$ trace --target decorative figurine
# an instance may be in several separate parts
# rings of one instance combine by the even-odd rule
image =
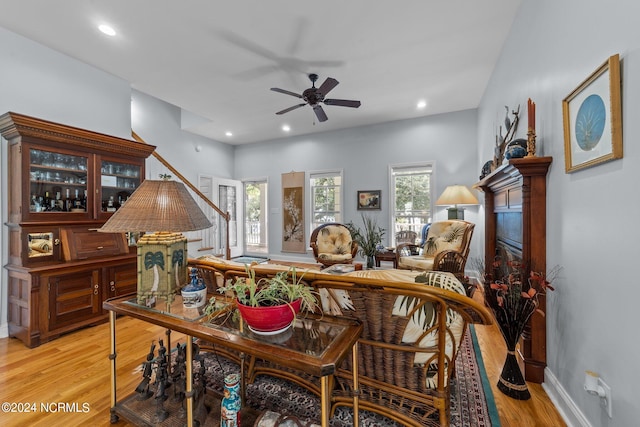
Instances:
[[[171,379],[174,389],[173,391],[174,395],[173,400],[176,402],[181,402],[181,406],[179,410],[178,417],[183,419],[186,415],[185,401],[186,383],[186,353],[185,346],[178,344],[176,346],[176,358],[171,375]]]
[[[155,397],[156,403],[156,412],[154,418],[154,422],[159,423],[165,420],[168,416],[168,412],[164,409],[163,404],[167,398],[166,389],[168,386],[168,373],[166,349],[164,345],[163,340],[159,340],[160,345],[156,365],[156,381],[155,379],[156,389]]]
[[[205,375],[206,369],[203,357],[198,359],[199,367],[197,372],[194,372],[194,377],[193,381],[194,387],[194,403],[193,407],[194,421],[195,426],[203,425],[208,415],[208,409],[205,404],[206,384],[206,377]]]
[[[152,342],[149,353],[147,355],[146,360],[143,364],[143,379],[140,383],[135,390],[138,394],[138,400],[145,400],[149,398],[154,394],[150,391],[149,386],[151,379],[153,368],[155,346]]]
[[[504,159],[505,150],[514,137],[518,126],[519,120],[520,105],[518,105],[517,109],[510,112],[514,116],[513,120],[509,120],[509,107],[505,105],[506,113],[505,120],[504,122],[506,130],[506,134],[502,136],[502,126],[499,127],[499,133],[496,137],[496,142],[494,152],[493,168],[494,170],[500,166]]]

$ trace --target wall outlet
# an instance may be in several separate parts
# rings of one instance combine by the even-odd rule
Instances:
[[[598,378],[598,385],[604,390],[605,396],[601,398],[601,406],[605,406],[609,418],[612,418],[612,407],[611,388],[600,378]]]

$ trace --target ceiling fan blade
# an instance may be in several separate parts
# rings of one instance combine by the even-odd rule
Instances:
[[[302,104],[295,105],[291,107],[285,109],[275,113],[278,115],[280,115],[288,112],[306,105],[306,103],[300,103]]]
[[[327,105],[331,105],[348,107],[357,108],[361,105],[360,101],[351,100],[333,99],[325,99],[323,102]]]
[[[300,98],[302,98],[302,95],[286,90],[278,88],[271,88],[271,90],[277,92],[293,96]]]
[[[318,89],[318,90],[323,96],[325,95],[338,85],[339,83],[336,79],[329,77],[322,83],[322,84]]]
[[[326,114],[320,105],[317,104],[313,106],[313,109],[319,121],[322,122],[326,121],[328,118]]]

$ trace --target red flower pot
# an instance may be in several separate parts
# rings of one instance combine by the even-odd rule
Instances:
[[[252,330],[257,333],[275,333],[287,329],[293,321],[296,314],[300,311],[301,303],[301,299],[298,299],[289,304],[284,304],[276,306],[258,307],[253,307],[241,304],[239,301],[237,305],[243,319]]]

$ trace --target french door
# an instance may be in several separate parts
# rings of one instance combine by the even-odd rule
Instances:
[[[230,218],[228,225],[229,233],[229,250],[232,258],[243,255],[244,245],[243,227],[239,226],[243,216],[243,187],[240,181],[200,175],[198,189],[221,210],[229,214]],[[198,200],[198,203],[214,226],[200,232],[201,246],[197,251],[225,256],[227,245],[226,239],[227,235],[227,223],[218,213],[203,200]],[[195,256],[191,251],[189,256]]]

